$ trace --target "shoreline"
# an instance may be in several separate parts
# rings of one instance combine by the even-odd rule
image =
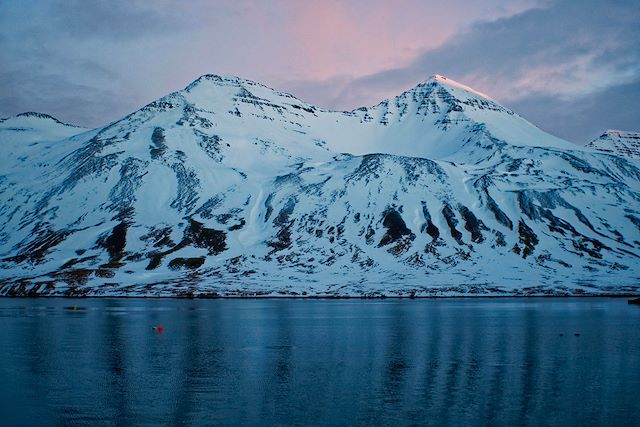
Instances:
[[[634,294],[582,294],[560,295],[471,295],[413,296],[391,295],[359,296],[355,295],[331,296],[271,295],[222,295],[218,296],[202,295],[189,296],[171,295],[162,296],[154,295],[73,295],[69,296],[63,295],[0,295],[0,300],[5,299],[67,299],[71,300],[84,299],[143,299],[166,300],[267,300],[271,299],[280,300],[403,300],[443,300],[462,299],[466,300],[479,299],[572,299],[590,299],[597,298],[620,299],[631,299],[640,298],[640,293]]]

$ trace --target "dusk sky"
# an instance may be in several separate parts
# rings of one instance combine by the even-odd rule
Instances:
[[[608,128],[640,131],[640,1],[585,0],[459,0],[439,1],[397,0],[309,1],[297,0],[267,1],[75,0],[1,0],[0,5],[0,117],[27,111],[45,112],[67,122],[94,127],[122,117],[154,99],[181,88],[205,73],[236,75],[263,83],[321,107],[343,110],[368,105],[397,94],[438,72],[492,96],[546,131],[578,143],[585,143]]]

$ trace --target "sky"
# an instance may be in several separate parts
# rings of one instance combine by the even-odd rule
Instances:
[[[45,112],[67,122],[89,127],[105,125],[172,91],[181,89],[202,74],[234,75],[260,82],[323,108],[346,110],[374,104],[408,89],[435,74],[442,74],[487,94],[550,133],[583,145],[609,128],[640,131],[640,0],[393,0],[143,0],[0,0],[0,117],[31,111]]]

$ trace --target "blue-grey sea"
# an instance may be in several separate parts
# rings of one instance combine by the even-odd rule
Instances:
[[[627,305],[627,299],[587,298],[319,300],[291,299],[208,300],[186,299],[110,299],[0,298],[0,422],[3,426],[184,425],[555,425],[640,425],[640,306]]]

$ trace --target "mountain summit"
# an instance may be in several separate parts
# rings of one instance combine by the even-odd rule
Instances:
[[[547,134],[491,98],[457,82],[438,75],[393,98],[348,112],[327,111],[253,81],[207,74],[180,91],[169,94],[104,127],[91,130],[75,128],[36,116],[13,117],[0,122],[0,146],[7,147],[0,165],[0,294],[9,295],[374,295],[568,295],[637,293],[640,270],[640,170],[637,161],[577,146]]]
[[[470,87],[439,74],[434,74],[427,82],[436,82],[441,85],[446,86],[454,90],[460,90],[465,92],[469,94],[469,96],[483,98],[489,101],[494,101],[491,97]]]
[[[4,118],[0,118],[0,143],[6,145],[12,143],[23,143],[27,141],[39,140],[59,140],[79,133],[87,129],[85,129],[65,123],[47,114],[35,112],[25,112],[12,117]]]
[[[599,137],[587,144],[587,147],[600,151],[626,157],[632,159],[640,160],[640,132],[634,132],[615,130],[607,130]]]

